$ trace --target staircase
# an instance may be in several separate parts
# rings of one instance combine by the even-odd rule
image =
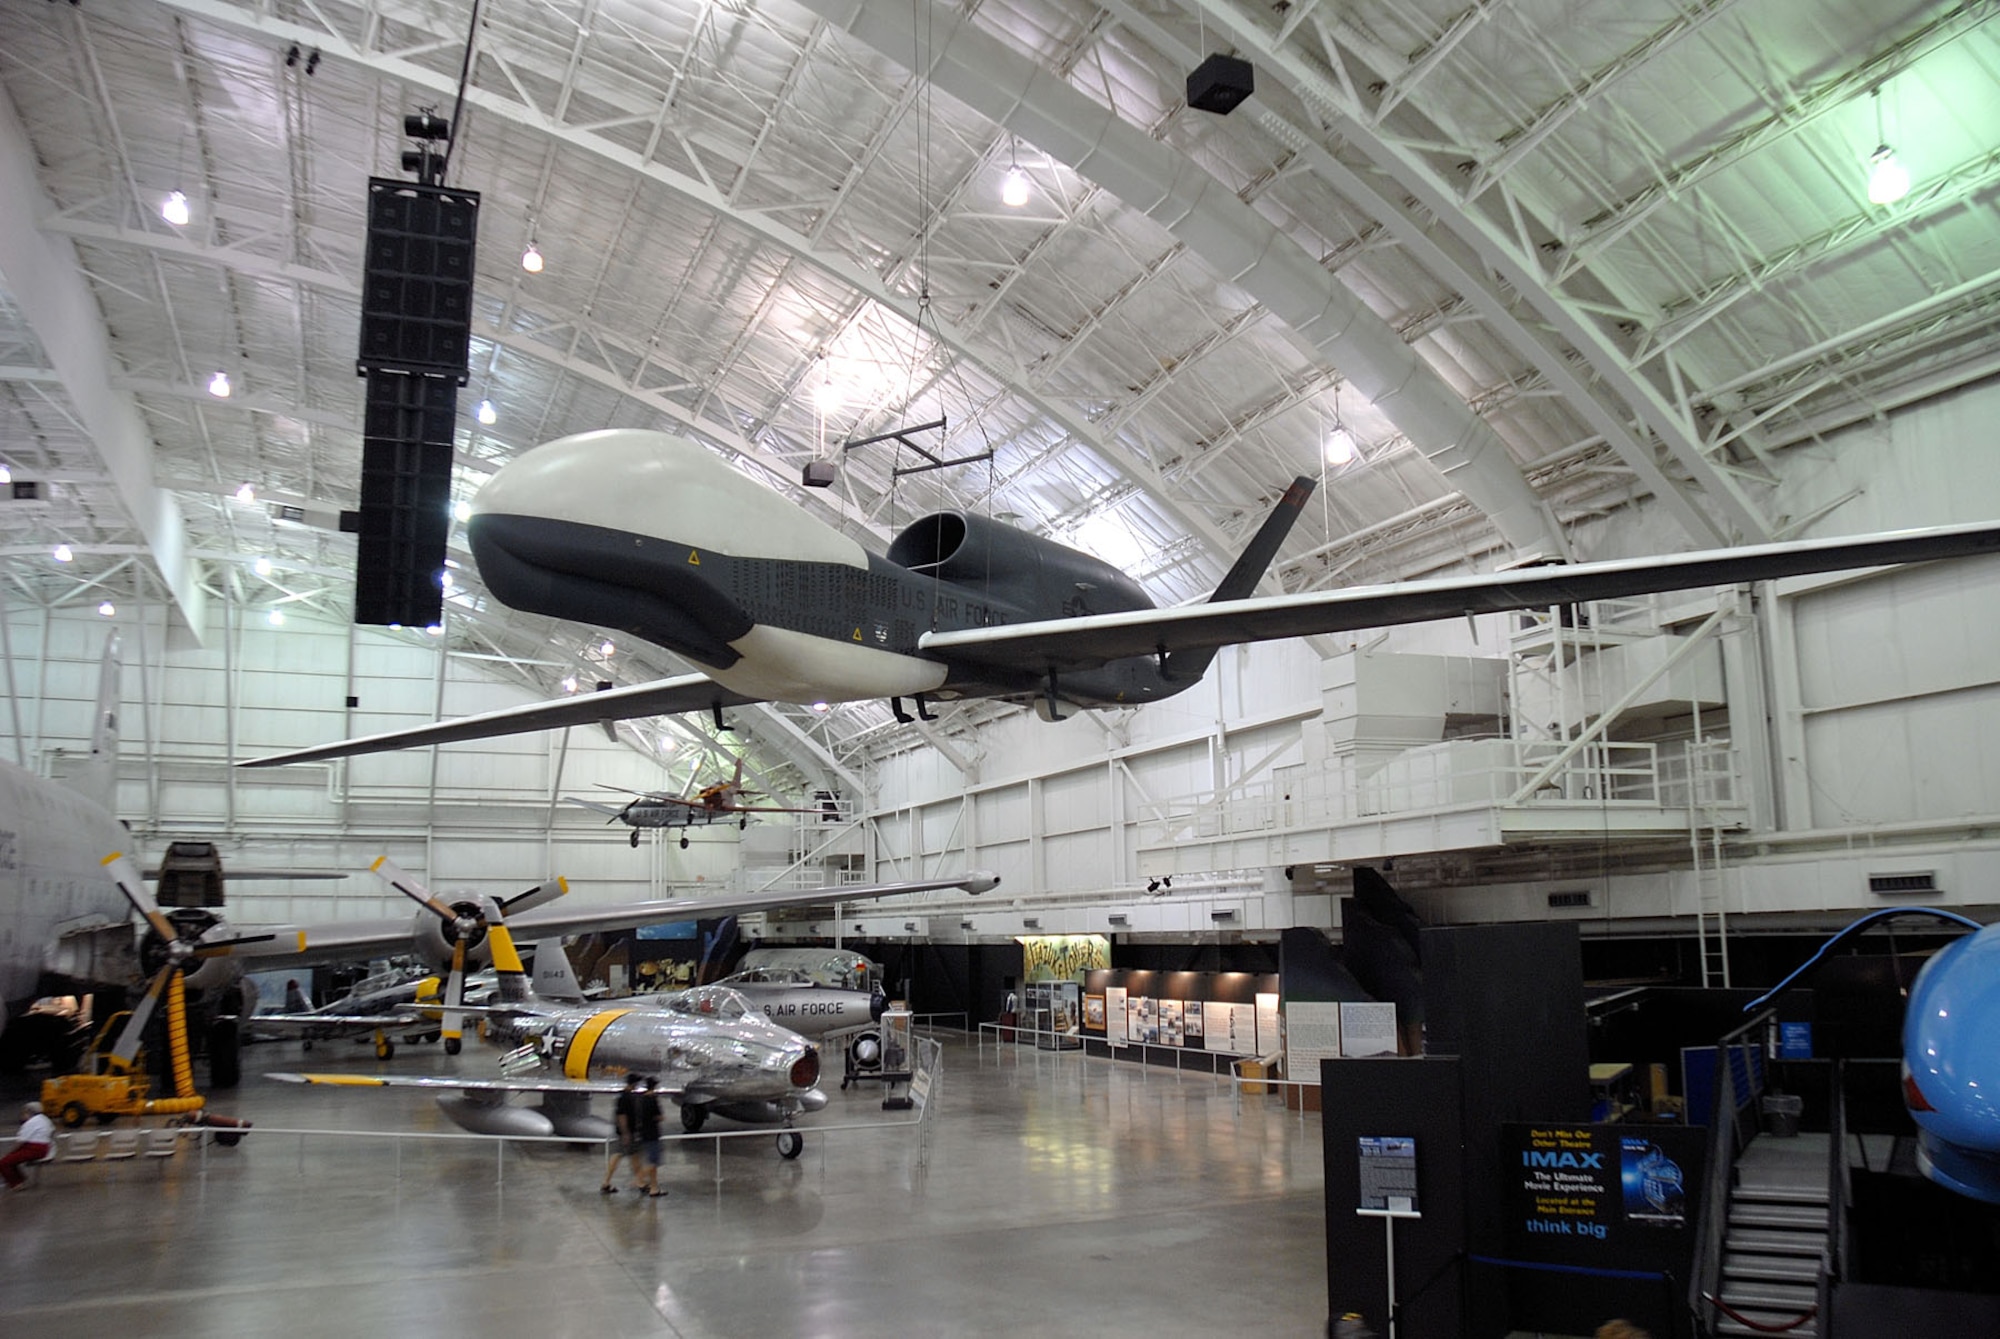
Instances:
[[[1738,1160],[1725,1237],[1720,1297],[1731,1309],[1763,1326],[1784,1326],[1813,1307],[1818,1300],[1818,1283],[1829,1244],[1827,1173],[1828,1135],[1803,1134],[1788,1138],[1759,1136]],[[1746,1336],[1764,1333],[1720,1314],[1716,1335]],[[1786,1332],[1807,1339],[1821,1332],[1816,1318]]]

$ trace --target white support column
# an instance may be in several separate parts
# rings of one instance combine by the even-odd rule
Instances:
[[[1814,824],[1796,636],[1795,601],[1773,585],[1770,596],[1758,610],[1766,653],[1770,688],[1769,718],[1774,756],[1774,786],[1777,809],[1773,826],[1778,831],[1807,830]]]
[[[34,149],[10,99],[0,94],[0,276],[58,374],[68,405],[87,432],[168,591],[174,608],[198,643],[205,635],[205,597],[189,554],[185,521],[176,499],[154,485],[154,451],[151,437],[132,394],[115,386],[116,365],[97,305],[70,243],[40,230],[40,218],[55,211],[40,185]]]

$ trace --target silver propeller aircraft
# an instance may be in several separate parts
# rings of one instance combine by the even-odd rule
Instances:
[[[241,766],[267,766],[666,713],[709,710],[766,700],[805,704],[887,697],[901,720],[909,699],[923,718],[930,700],[991,697],[1031,704],[1047,719],[1061,719],[1081,707],[1136,705],[1173,696],[1195,685],[1222,646],[1873,566],[2000,552],[2000,521],[1251,598],[1315,484],[1296,478],[1206,603],[1158,609],[1134,579],[1110,563],[976,514],[953,510],[918,519],[878,556],[691,441],[658,432],[617,428],[567,437],[525,453],[494,474],[476,496],[468,535],[486,589],[506,606],[630,632],[685,657],[703,672],[242,761]]]

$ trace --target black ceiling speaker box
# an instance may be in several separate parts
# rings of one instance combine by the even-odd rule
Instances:
[[[1248,62],[1216,52],[1207,57],[1188,77],[1186,85],[1187,104],[1192,108],[1218,114],[1226,114],[1254,93],[1253,69]]]
[[[456,386],[443,377],[375,372],[368,376],[359,510],[352,514],[357,532],[355,623],[426,628],[441,621],[443,594],[439,576],[444,568],[450,517]]]
[[[388,371],[452,377],[458,385],[466,382],[479,195],[475,192],[389,179],[371,178],[369,184],[358,372]]]

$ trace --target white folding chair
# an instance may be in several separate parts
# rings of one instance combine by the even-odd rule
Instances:
[[[142,1156],[149,1159],[170,1159],[176,1154],[180,1146],[180,1137],[182,1132],[178,1127],[152,1129],[145,1132],[146,1137],[142,1150]]]
[[[92,1162],[96,1159],[102,1136],[98,1131],[76,1131],[59,1133],[56,1146],[59,1161],[66,1163]]]

